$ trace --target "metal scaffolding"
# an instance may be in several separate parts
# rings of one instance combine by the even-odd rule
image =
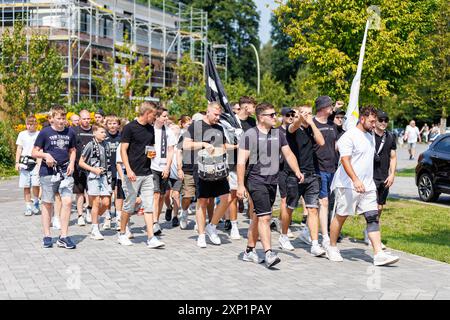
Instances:
[[[145,98],[150,99],[158,88],[172,85],[178,81],[173,69],[179,63],[183,54],[189,54],[194,62],[204,65],[206,48],[211,48],[219,68],[227,69],[227,46],[207,44],[208,19],[207,13],[173,0],[0,0],[1,35],[8,28],[12,28],[16,22],[20,22],[35,33],[44,34],[56,45],[64,60],[63,78],[67,83],[66,95],[68,104],[76,103],[86,99],[97,102],[100,98],[93,80],[93,69],[96,63],[106,63],[106,58],[111,56],[115,60],[118,54],[117,45],[123,44],[126,37],[131,46],[131,50],[142,56],[151,67],[152,76],[148,84],[152,88],[150,96]]]

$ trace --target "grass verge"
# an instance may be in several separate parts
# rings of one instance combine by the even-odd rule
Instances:
[[[395,175],[398,177],[415,177],[415,168],[407,168],[409,169],[404,169],[397,171]]]
[[[0,178],[8,178],[19,175],[18,174],[14,167],[4,166],[5,165],[0,165]]]
[[[383,241],[388,247],[450,264],[450,210],[447,208],[436,206],[417,203],[407,200],[389,199],[381,217],[381,228]],[[358,240],[363,240],[363,231],[366,225],[364,217],[360,216],[354,216],[347,219],[342,231],[344,236]],[[302,209],[297,209],[293,215],[293,221],[300,224],[302,217]]]

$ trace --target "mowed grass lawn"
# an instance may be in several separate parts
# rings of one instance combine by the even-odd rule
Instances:
[[[413,201],[403,200],[389,199],[382,215],[381,222],[382,240],[388,247],[421,256],[448,263],[450,263],[450,209],[433,205],[421,204]],[[358,240],[363,240],[363,233],[366,223],[363,216],[348,217],[342,232],[344,236]],[[301,210],[297,210],[294,214],[293,222],[300,223],[302,216]]]

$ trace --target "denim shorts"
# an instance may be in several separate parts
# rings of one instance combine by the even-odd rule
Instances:
[[[40,185],[39,178],[39,172],[34,170],[30,171],[24,169],[20,169],[19,184],[19,188],[24,188],[39,187]]]
[[[52,174],[47,176],[41,176],[40,181],[42,192],[41,198],[43,202],[48,203],[54,203],[55,199],[55,193],[59,193],[61,197],[71,197],[73,193],[74,180],[72,176],[66,177],[64,179],[57,181],[52,181]]]
[[[331,185],[334,175],[334,173],[330,173],[322,171],[321,170],[320,175],[321,184],[320,186],[319,199],[327,198],[330,196],[331,192]]]
[[[289,175],[287,178],[287,197],[286,201],[287,203],[287,207],[292,210],[298,207],[300,197],[303,197],[307,208],[319,208],[319,203],[318,203],[320,187],[320,176],[313,174],[311,175],[305,175],[304,183],[299,183],[297,176]]]
[[[112,192],[112,189],[110,184],[108,183],[106,175],[102,175],[102,176],[94,178],[93,179],[88,177],[87,183],[87,187],[88,191],[87,192],[89,196],[111,196]]]

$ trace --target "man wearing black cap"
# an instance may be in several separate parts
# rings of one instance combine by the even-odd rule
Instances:
[[[396,147],[396,141],[393,135],[386,130],[389,120],[388,114],[380,110],[377,113],[377,119],[374,132],[375,138],[374,172],[374,181],[376,186],[379,217],[380,217],[389,192],[389,188],[394,181],[397,162]],[[367,229],[364,232],[364,239],[367,245],[371,245],[367,233]],[[382,243],[382,249],[386,248]]]
[[[333,109],[334,101],[328,96],[320,96],[315,100],[316,111],[316,115],[313,120],[325,139],[325,144],[321,146],[317,144],[314,145],[314,150],[317,160],[321,183],[319,197],[320,208],[319,215],[322,234],[323,239],[322,246],[325,247],[329,245],[330,241],[328,233],[328,227],[329,197],[331,193],[330,188],[336,169],[336,146],[335,146],[338,136],[338,128],[330,118],[333,113]]]

